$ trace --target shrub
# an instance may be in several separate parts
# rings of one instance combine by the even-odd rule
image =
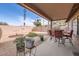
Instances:
[[[31,32],[26,35],[29,37],[33,37],[37,36],[37,34],[33,32]]]
[[[25,46],[24,39],[26,38],[22,37],[19,37],[15,39],[17,40],[13,41],[16,43],[17,50],[23,51]]]
[[[4,22],[0,22],[0,25],[8,25],[8,24]]]

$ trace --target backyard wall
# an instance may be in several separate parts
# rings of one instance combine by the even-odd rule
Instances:
[[[35,27],[31,30],[33,31],[40,32],[47,32],[48,30],[48,26],[41,26],[37,27]]]
[[[13,38],[9,38],[8,36],[19,34],[26,34],[30,32],[31,32],[33,27],[27,26],[28,27],[15,26],[10,26],[4,25],[0,25],[1,31],[2,29],[2,33],[1,37],[0,42],[3,42],[15,39]]]

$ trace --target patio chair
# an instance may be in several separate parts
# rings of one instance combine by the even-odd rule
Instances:
[[[64,36],[64,39],[69,39],[69,41],[73,46],[72,40],[73,30],[71,30],[70,33],[62,35]]]
[[[60,43],[61,45],[61,43],[64,44],[62,36],[63,36],[62,30],[55,30],[55,34],[54,32],[55,36],[55,40],[58,41],[58,47]]]
[[[34,44],[34,40],[30,39],[26,39],[26,44],[25,42],[26,46],[24,47],[30,50],[29,52],[29,56],[31,56],[32,50],[34,48],[35,48]],[[36,50],[34,55],[35,57],[36,52]]]

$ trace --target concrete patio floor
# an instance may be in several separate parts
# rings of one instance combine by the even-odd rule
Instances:
[[[73,49],[72,45],[68,44],[65,45],[67,46],[63,46],[61,43],[58,48],[58,44],[53,41],[49,40],[46,40],[45,42],[38,47],[37,46],[37,51],[36,55],[39,56],[73,56],[73,53],[72,52],[74,48]]]
[[[73,52],[75,49],[76,48],[71,45],[69,44],[71,43],[66,43],[64,47],[61,43],[58,48],[58,44],[55,42],[54,41],[54,37],[52,40],[48,39],[46,40],[41,44],[37,47],[36,56],[73,56]],[[10,42],[0,43],[0,56],[16,56],[16,47],[15,43],[12,42],[14,41],[8,41]],[[34,52],[35,48],[34,50],[33,48],[33,54]]]

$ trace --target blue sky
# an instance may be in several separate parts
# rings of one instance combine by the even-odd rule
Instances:
[[[11,25],[15,25],[20,26],[18,25],[23,25],[23,21],[24,23],[23,19],[24,15],[23,17],[24,13],[24,8],[17,4],[13,3],[3,3],[1,4],[0,2],[0,22],[5,22]],[[44,19],[39,16],[33,13],[26,9],[26,18],[25,22],[27,26],[29,26],[33,25],[34,20],[39,19]]]

